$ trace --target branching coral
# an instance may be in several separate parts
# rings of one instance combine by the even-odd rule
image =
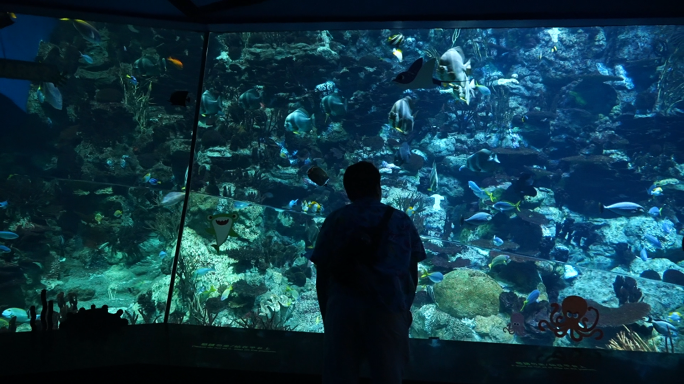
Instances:
[[[657,348],[651,339],[649,342],[644,341],[636,332],[634,332],[625,326],[622,326],[625,330],[617,334],[616,338],[611,339],[608,344],[609,349],[625,351],[655,352],[658,352]]]

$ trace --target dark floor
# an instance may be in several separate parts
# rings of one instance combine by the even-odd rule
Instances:
[[[159,382],[196,382],[201,379],[224,377],[232,382],[271,383],[275,381],[301,384],[320,383],[322,334],[316,334],[157,324],[124,327],[113,333],[95,338],[68,334],[64,331],[0,335],[1,350],[0,369],[1,383],[9,382],[8,375],[22,381],[52,380],[64,378],[71,382],[83,382],[102,377],[138,382],[147,379]],[[674,382],[684,376],[684,355],[515,345],[411,339],[412,362],[406,374],[406,383],[535,383],[569,383],[576,384],[639,383],[658,384]]]

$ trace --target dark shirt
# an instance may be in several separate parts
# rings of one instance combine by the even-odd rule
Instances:
[[[416,229],[410,217],[402,211],[395,210],[388,223],[387,230],[383,235],[378,251],[379,261],[374,267],[374,273],[378,278],[368,275],[368,279],[374,294],[367,296],[366,300],[379,300],[390,311],[407,311],[413,302],[417,285],[417,263],[426,258],[424,247]],[[380,223],[388,205],[382,204],[378,198],[364,198],[331,213],[324,222],[318,237],[311,261],[319,267],[317,279],[322,279],[326,282],[331,278],[325,268],[328,262],[355,230],[358,226],[375,227]],[[342,286],[337,286],[333,283],[325,293],[330,295],[339,293],[353,295],[352,291]],[[319,297],[320,302],[326,301],[326,297]]]

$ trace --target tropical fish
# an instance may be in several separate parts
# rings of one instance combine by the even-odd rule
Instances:
[[[8,231],[0,231],[0,239],[10,240],[18,238],[18,236],[16,233]]]
[[[79,51],[79,53],[82,59],[88,64],[93,64],[94,61],[93,60],[89,55],[86,55],[82,53]]]
[[[157,185],[161,183],[155,178],[150,178],[148,181],[148,183],[152,185]]]
[[[63,102],[61,93],[57,87],[52,83],[44,82],[41,87],[44,91],[45,96],[45,100],[54,108],[58,110],[62,110]]]
[[[415,215],[415,211],[414,207],[409,206],[406,210],[405,212],[409,217],[413,216],[414,213]]]
[[[315,201],[308,202],[304,200],[301,205],[302,205],[302,211],[305,212],[315,213],[322,212],[323,210],[323,206],[319,203]]]
[[[184,201],[185,196],[185,192],[169,192],[163,197],[161,202],[160,205],[162,206],[166,206],[166,207],[174,205],[182,201]]]
[[[335,117],[342,116],[347,113],[347,103],[345,99],[337,93],[334,93],[323,97],[320,104],[322,109],[326,114],[326,115]]]
[[[147,183],[151,179],[151,175],[152,174],[148,173],[144,176],[143,177],[143,183]]]
[[[183,63],[179,60],[170,56],[167,59],[175,68],[179,69],[183,69]]]
[[[680,313],[675,311],[676,312],[670,312],[668,316],[668,319],[672,321],[679,322],[682,320],[682,316]]]
[[[405,134],[409,133],[413,130],[415,114],[412,114],[411,106],[414,100],[407,96],[395,102],[388,116],[388,124],[392,127]]]
[[[226,241],[229,236],[236,237],[240,236],[234,231],[233,226],[235,221],[238,217],[238,213],[224,214],[210,215],[206,218],[209,220],[211,227],[205,230],[216,237],[216,244],[212,244],[212,246],[218,253],[221,245]]]
[[[475,87],[483,96],[487,96],[491,95],[491,90],[487,87],[483,85],[475,83]]]
[[[659,249],[663,249],[663,247],[660,241],[655,237],[649,234],[645,234],[644,237],[646,240],[656,248]]]
[[[387,41],[389,45],[393,46],[398,47],[404,42],[405,38],[403,34],[399,33],[388,37]]]
[[[420,277],[425,278],[429,278],[433,283],[437,283],[441,282],[444,278],[443,274],[440,272],[436,272],[428,273],[426,272]]]
[[[292,209],[297,203],[299,199],[293,199],[295,200],[291,200],[288,204],[288,208]]]
[[[479,187],[475,182],[471,181],[468,182],[469,187],[478,198],[483,199],[490,199],[493,203],[494,199],[492,193],[484,190]]]
[[[433,165],[431,171],[429,179],[429,186],[427,190],[430,191],[436,191],[439,185],[439,179],[436,166],[436,162],[434,161],[433,160]]]
[[[403,142],[400,147],[398,153],[399,151],[399,158],[404,162],[408,162],[411,156],[411,150],[409,145],[407,142]]]
[[[201,99],[200,108],[200,114],[204,117],[218,114],[222,114],[221,107],[221,96],[215,97],[210,90],[205,90],[202,95]]]
[[[650,215],[655,218],[659,217],[661,214],[662,208],[660,208],[653,206],[655,207],[651,207],[648,212],[649,214]]]
[[[137,86],[138,84],[138,82],[135,76],[130,75],[126,75],[126,76],[129,80],[129,81],[132,85]]]
[[[124,213],[120,210],[116,210],[113,214],[114,217],[120,218],[123,214]]]
[[[534,197],[537,195],[537,190],[533,187],[534,182],[534,178],[532,173],[526,172],[522,172],[519,177],[516,181],[512,183],[508,190],[514,191],[521,195],[521,199],[525,196],[529,196]]]
[[[70,20],[76,29],[86,41],[96,45],[99,45],[101,41],[101,37],[99,31],[94,27],[85,21],[84,20],[63,18],[59,20]]]
[[[401,88],[407,90],[414,90],[418,89],[431,88],[437,85],[443,85],[446,84],[432,77],[437,59],[432,58],[424,62],[423,58],[420,58],[411,65],[407,71],[399,73],[392,81],[395,84]]]
[[[317,166],[312,166],[307,172],[307,177],[317,185],[320,186],[324,186],[329,182],[329,177],[325,171],[321,168]]]
[[[2,317],[4,317],[10,319],[15,316],[18,323],[27,323],[31,320],[28,314],[24,309],[18,308],[6,308],[2,313]]]
[[[176,91],[171,94],[171,95],[168,101],[173,105],[176,106],[180,106],[185,107],[190,101],[189,92],[187,91]]]
[[[201,268],[195,271],[194,275],[197,276],[203,276],[210,272],[216,272],[215,267],[211,267],[209,268]]]
[[[0,209],[7,209],[8,205],[8,201],[2,201],[4,202],[0,202]]]
[[[301,132],[310,132],[314,128],[315,122],[313,117],[303,108],[298,108],[287,116],[285,120],[285,128],[293,133],[298,134]]]
[[[463,225],[467,223],[475,225],[480,225],[485,224],[490,221],[491,221],[492,217],[489,213],[485,212],[478,212],[466,219],[462,216],[461,219],[461,225]]]
[[[508,255],[498,255],[492,260],[488,266],[491,270],[494,266],[501,265],[499,264],[507,265],[510,261],[510,256]]]
[[[0,12],[0,29],[10,26],[14,24],[14,20],[17,16],[13,13],[9,12]]]
[[[662,335],[669,336],[675,336],[677,333],[677,328],[671,324],[663,320],[654,320],[650,318],[648,321],[652,323],[655,330]]]
[[[2,245],[0,245],[0,253],[10,253],[11,251],[11,249],[6,246]]]
[[[160,259],[164,259],[167,255],[167,253],[166,252],[162,250],[162,251],[159,252],[159,257]]]
[[[527,304],[529,303],[536,302],[540,295],[540,293],[539,291],[535,289],[529,294],[522,307],[520,310],[520,312],[522,312]]]
[[[461,47],[454,47],[446,51],[439,59],[439,65],[437,68],[437,74],[439,79],[444,82],[454,82],[461,87],[465,87],[468,83],[467,74],[471,69],[470,59],[464,63],[464,58],[465,56]]]
[[[325,96],[338,92],[338,89],[336,85],[333,81],[327,81],[321,84],[320,84],[315,87],[314,92],[320,94],[321,96]]]
[[[233,288],[232,285],[229,285],[222,293],[220,297],[220,300],[223,301],[227,299],[232,291]]]
[[[467,168],[475,172],[491,172],[499,161],[496,154],[487,149],[482,149],[476,152],[467,158],[466,164],[460,167],[459,170],[460,171],[465,168]]]
[[[659,196],[663,194],[663,188],[655,184],[653,184],[647,189],[647,193],[650,195],[655,196]]]
[[[608,206],[602,205],[604,204],[599,204],[599,208],[601,213],[606,209],[623,216],[633,215],[635,214],[642,213],[646,210],[643,207],[635,203],[629,202],[620,202]]]
[[[233,201],[233,207],[236,209],[242,209],[247,207],[251,205],[250,204],[249,202],[236,201]]]
[[[396,48],[395,47],[392,51],[392,54],[397,58],[399,62],[402,62],[403,60],[403,54],[401,50]]]
[[[496,236],[495,234],[493,237],[493,244],[498,247],[504,244],[504,241]]]
[[[492,207],[502,212],[505,211],[516,209],[520,212],[519,204],[520,206],[521,201],[515,204],[505,201],[502,201],[495,203]]]
[[[246,91],[240,95],[238,101],[240,105],[243,109],[250,110],[256,110],[262,108],[262,91],[263,87],[256,87]]]

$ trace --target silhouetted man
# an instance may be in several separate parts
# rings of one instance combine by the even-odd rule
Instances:
[[[311,260],[317,267],[317,292],[325,329],[325,340],[323,384],[358,382],[359,368],[364,359],[368,359],[373,383],[401,383],[404,367],[408,362],[408,331],[412,320],[410,308],[414,298],[418,280],[417,263],[425,259],[425,251],[416,229],[408,215],[381,203],[380,172],[371,162],[360,162],[348,167],[344,175],[344,187],[352,203],[331,213],[323,223]]]

